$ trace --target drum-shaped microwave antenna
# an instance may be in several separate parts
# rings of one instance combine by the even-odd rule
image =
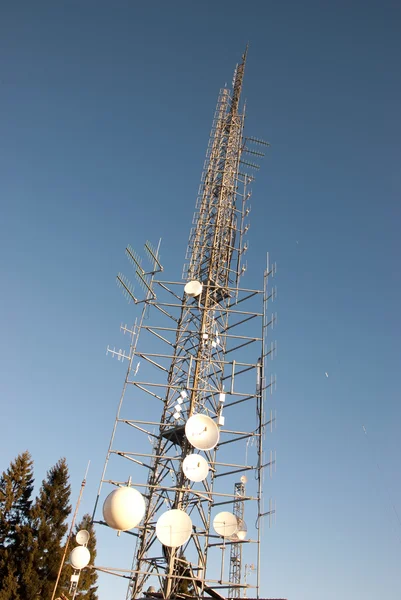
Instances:
[[[138,525],[144,516],[146,507],[144,498],[140,492],[133,488],[129,487],[120,487],[109,494],[106,499],[103,506],[103,515],[106,522],[110,527],[119,531],[126,531]]]
[[[190,454],[186,456],[183,462],[183,471],[185,475],[190,481],[197,482],[203,481],[207,477],[209,470],[209,466],[207,462],[204,457],[198,454]]]
[[[76,542],[80,545],[86,545],[88,542],[90,538],[90,535],[88,531],[86,530],[80,530],[76,535]]]
[[[190,281],[185,285],[184,290],[187,296],[192,297],[196,297],[200,295],[202,291],[202,285],[199,281],[193,280],[194,281]]]
[[[156,535],[159,541],[164,545],[173,548],[181,546],[189,540],[192,532],[192,522],[190,517],[184,512],[178,509],[171,509],[160,516],[156,524]]]
[[[89,564],[90,558],[90,553],[88,549],[84,546],[76,546],[70,554],[70,562],[73,568],[79,570],[83,569]]]
[[[202,414],[196,414],[189,418],[185,426],[185,434],[191,445],[197,449],[205,451],[213,449],[218,444],[220,433],[218,426],[209,416]]]
[[[216,533],[221,536],[225,538],[232,536],[237,533],[238,527],[238,521],[236,516],[230,512],[224,511],[217,514],[214,518],[213,523],[213,527]]]

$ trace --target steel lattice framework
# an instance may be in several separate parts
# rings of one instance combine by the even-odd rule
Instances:
[[[241,587],[240,587],[242,576],[242,547],[241,540],[234,538],[230,550],[230,575],[229,579],[232,586],[229,591],[229,595],[228,597],[233,599],[241,597]],[[233,505],[233,513],[237,518],[239,523],[244,522],[244,503],[243,499],[245,495],[245,482],[243,481],[235,484],[234,488],[235,498]]]
[[[129,363],[96,501],[94,521],[106,525],[97,514],[98,501],[115,486],[131,483],[145,495],[146,513],[142,523],[132,534],[137,538],[131,570],[96,566],[100,570],[130,578],[127,598],[140,598],[151,583],[161,590],[147,594],[167,599],[189,595],[199,597],[239,597],[242,587],[239,563],[234,574],[225,574],[224,557],[226,548],[246,545],[255,549],[256,562],[260,563],[261,517],[272,512],[263,508],[262,488],[264,470],[274,464],[272,452],[266,463],[264,456],[265,429],[274,421],[272,411],[267,416],[264,404],[267,390],[273,391],[274,377],[266,372],[266,359],[276,353],[274,344],[267,345],[267,330],[275,324],[276,316],[267,314],[268,304],[275,296],[275,288],[267,284],[276,271],[267,264],[261,289],[240,288],[241,275],[247,270],[245,261],[247,224],[252,177],[248,171],[259,166],[243,159],[245,153],[260,157],[264,154],[251,148],[268,144],[255,138],[243,138],[244,112],[239,110],[246,58],[246,51],[235,71],[232,90],[222,89],[219,96],[193,221],[183,275],[184,281],[199,281],[203,292],[194,299],[185,294],[183,281],[163,281],[159,246],[144,245],[151,265],[147,270],[129,245],[126,251],[146,296],[138,300],[128,279],[119,274],[117,280],[127,297],[142,309],[133,328],[121,327],[131,338],[130,353],[108,349],[111,354]],[[185,424],[190,416],[201,413],[210,416],[220,427],[220,442],[214,449],[203,453],[210,467],[209,477],[198,484],[186,479],[182,467],[184,458],[195,451],[185,437]],[[231,511],[239,497],[231,483],[245,472],[256,475],[248,494],[241,495],[241,512],[247,502],[255,508],[248,510],[255,524],[247,541],[223,540],[213,532],[212,521],[217,506]],[[171,508],[184,510],[191,518],[194,531],[184,547],[172,548],[161,545],[157,538],[155,525],[160,514]],[[134,402],[126,399],[132,389]],[[255,586],[259,595],[260,578]],[[124,458],[124,466],[115,466]]]

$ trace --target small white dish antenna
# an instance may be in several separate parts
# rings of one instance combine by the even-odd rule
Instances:
[[[238,529],[236,534],[239,540],[241,540],[241,541],[245,539],[247,535],[247,526],[244,520],[239,519],[238,522]]]
[[[79,530],[76,536],[76,542],[80,545],[86,545],[88,542],[90,538],[90,535],[88,531],[86,530]]]
[[[209,470],[209,466],[205,458],[198,454],[190,454],[186,456],[183,462],[183,471],[186,477],[191,481],[195,482],[199,482],[205,480],[208,474]]]
[[[244,475],[243,474],[240,478],[240,482],[243,484],[246,484],[248,480],[246,476]]]
[[[184,511],[177,509],[171,509],[160,516],[156,524],[156,535],[159,541],[164,545],[172,548],[176,548],[186,543],[190,538],[192,531],[192,523],[191,519]]]
[[[202,291],[202,285],[203,284],[198,281],[194,280],[190,281],[185,285],[184,290],[188,297],[196,297],[200,295]]]
[[[236,516],[230,512],[224,511],[217,514],[214,518],[213,523],[213,527],[216,533],[224,538],[228,538],[232,536],[237,533],[238,527],[238,521]]]
[[[69,558],[70,562],[74,569],[80,570],[84,568],[89,564],[90,558],[90,553],[88,549],[84,546],[76,546],[72,551]]]
[[[146,508],[144,499],[141,493],[132,487],[120,487],[109,494],[106,499],[103,506],[103,515],[106,522],[110,527],[119,531],[126,531],[138,525],[144,516]]]
[[[220,435],[220,432],[217,425],[209,416],[202,414],[196,414],[189,418],[185,426],[185,434],[191,445],[197,449],[205,451],[213,449],[218,443]]]

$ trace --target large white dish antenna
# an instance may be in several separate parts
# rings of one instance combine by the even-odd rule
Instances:
[[[178,509],[172,509],[162,514],[159,518],[156,524],[156,535],[159,541],[164,545],[173,548],[181,546],[189,540],[192,532],[192,522],[190,517],[184,512]]]
[[[110,527],[119,531],[126,531],[138,525],[144,516],[146,507],[144,498],[140,492],[133,488],[129,487],[120,487],[109,494],[106,499],[103,506],[103,515],[106,522]]]
[[[217,514],[214,518],[213,523],[213,527],[216,533],[224,538],[228,538],[233,535],[237,533],[238,527],[238,521],[236,516],[230,512],[224,511]]]
[[[89,564],[90,558],[90,553],[88,549],[84,546],[76,546],[70,554],[70,562],[74,569],[80,570],[84,568]]]
[[[190,481],[197,482],[203,481],[207,477],[209,470],[209,466],[207,462],[204,457],[198,454],[190,454],[186,456],[183,462],[183,471],[185,475]]]
[[[203,284],[198,281],[194,280],[190,281],[185,285],[184,290],[188,297],[196,297],[200,295],[202,291],[202,285]]]
[[[185,433],[187,438],[191,445],[197,449],[205,451],[213,449],[218,444],[220,433],[218,426],[211,418],[203,414],[196,414],[189,418],[185,426]]]
[[[88,542],[90,538],[90,535],[88,531],[86,530],[79,530],[76,536],[76,542],[80,545],[86,545]]]

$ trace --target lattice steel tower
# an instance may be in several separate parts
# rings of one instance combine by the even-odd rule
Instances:
[[[260,289],[240,288],[241,275],[245,274],[250,190],[253,178],[248,171],[259,166],[244,159],[245,153],[258,158],[264,155],[253,147],[269,145],[257,138],[245,138],[243,134],[245,112],[239,108],[246,58],[246,51],[234,74],[232,90],[225,88],[220,91],[186,256],[182,281],[167,281],[162,278],[160,246],[144,245],[151,265],[147,269],[129,245],[126,250],[144,292],[143,300],[138,298],[127,278],[120,274],[116,279],[127,297],[142,309],[138,314],[133,328],[121,327],[132,338],[129,353],[107,349],[121,360],[128,359],[128,367],[94,511],[94,520],[113,529],[125,529],[137,538],[132,566],[128,573],[117,567],[95,566],[100,570],[129,578],[127,598],[156,597],[168,599],[176,597],[240,597],[244,588],[241,561],[242,554],[260,566],[261,518],[273,512],[263,508],[263,471],[275,463],[271,452],[266,463],[264,448],[265,429],[274,422],[272,411],[265,412],[265,395],[275,384],[274,376],[266,373],[266,359],[275,355],[274,342],[267,343],[267,333],[277,318],[267,315],[268,303],[275,298],[275,288],[267,284],[276,269],[267,263]],[[97,514],[103,500],[116,486],[125,490],[128,486],[140,492],[145,501],[141,513],[141,498],[129,500],[128,509],[121,492],[120,506],[107,499],[102,517]],[[235,484],[246,472],[248,477],[246,489],[242,483],[240,504]],[[137,509],[137,523],[128,527],[129,513]],[[260,572],[258,568],[255,593],[259,596]],[[117,538],[110,538],[109,548],[118,543]],[[231,558],[237,556],[234,569]],[[232,553],[225,558],[227,548]]]

